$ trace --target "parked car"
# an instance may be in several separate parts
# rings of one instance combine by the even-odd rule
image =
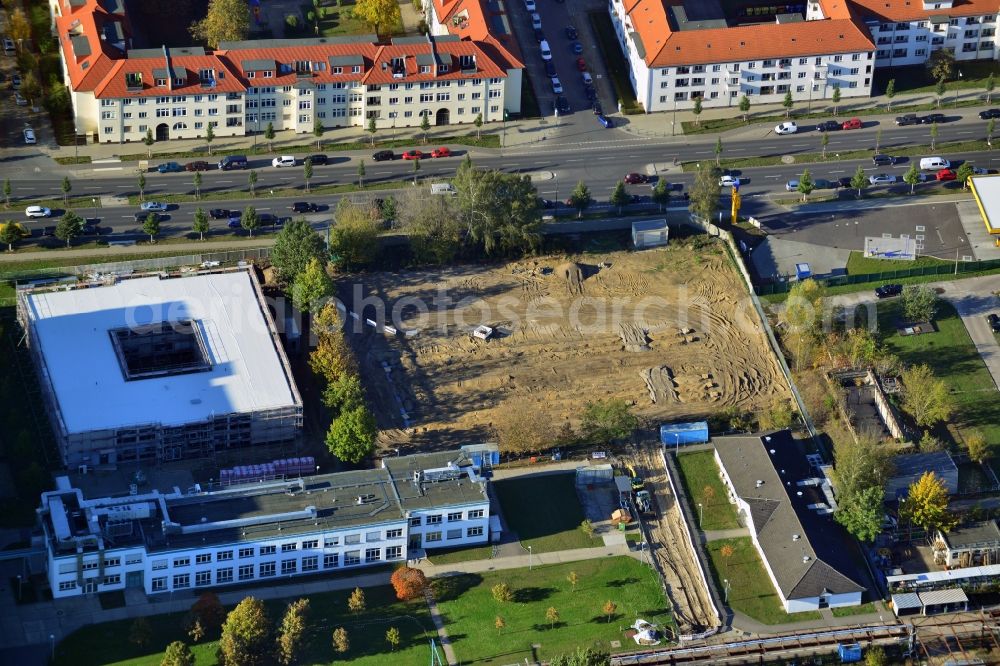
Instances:
[[[25,212],[27,218],[47,218],[51,216],[51,212],[50,208],[34,205],[26,207]]]
[[[603,115],[596,115],[597,118],[600,124],[605,128],[611,128],[613,123],[609,118]]]
[[[814,180],[814,189],[835,189],[837,185],[836,181],[832,181],[827,179],[818,178]]]
[[[1000,333],[1000,316],[994,313],[992,313],[987,316],[987,320],[991,328],[994,333]]]
[[[594,100],[592,108],[594,115],[603,116],[603,110],[599,101]]]
[[[531,12],[535,12],[537,10],[535,0],[525,0],[525,7],[526,11]]]
[[[556,99],[554,103],[556,109],[561,113],[568,113],[571,107],[570,106],[568,100],[565,96],[559,95]]]
[[[228,228],[234,229],[242,227],[242,215],[241,211],[234,210],[229,212],[227,224]]]
[[[11,86],[13,90],[19,90],[21,86],[22,81],[21,76],[16,72],[11,79]]]
[[[920,118],[915,113],[909,113],[895,118],[895,124],[898,126],[906,126],[911,125],[920,124]]]
[[[296,160],[294,156],[281,156],[275,157],[272,161],[272,167],[278,168],[281,167],[294,167],[296,164]]]
[[[551,209],[555,207],[555,202],[551,200],[543,198],[538,197],[536,198],[538,207],[544,209]]]
[[[319,210],[319,206],[317,204],[309,202],[294,202],[291,207],[292,211],[296,213],[301,213],[316,212]]]
[[[592,75],[588,72],[584,71],[580,73],[582,81],[585,86],[593,86],[593,80]]]
[[[209,214],[212,219],[224,219],[229,217],[230,211],[227,209],[214,208],[216,209],[210,209]]]
[[[539,43],[540,50],[540,54],[543,61],[552,60],[552,55],[551,50],[547,41],[548,40],[544,40]]]
[[[921,124],[927,124],[942,123],[946,121],[946,116],[941,113],[934,113],[921,117],[920,120]]]
[[[55,226],[45,226],[42,233],[43,237],[54,237],[56,228]]]
[[[972,166],[973,175],[987,175],[991,173],[991,170],[986,168]]]
[[[877,154],[872,157],[872,161],[874,166],[879,166],[894,165],[896,162],[896,158],[892,156],[883,154]]]
[[[863,127],[862,121],[858,118],[853,118],[846,121],[842,124],[842,129],[847,130],[859,129]]]
[[[736,176],[728,175],[722,175],[719,180],[719,187],[729,187],[738,186],[740,183],[740,178]],[[796,185],[797,187],[797,180]]]
[[[446,147],[438,147],[431,152],[431,157],[434,158],[450,157],[451,155],[450,149]]]
[[[903,290],[903,285],[897,284],[886,284],[875,289],[875,294],[877,298],[882,299],[897,296],[901,294]]]
[[[939,170],[936,174],[936,180],[941,181],[953,181],[957,178],[956,172],[947,168]]]
[[[168,205],[164,203],[152,201],[140,203],[140,210],[148,212],[164,212],[168,210]]]
[[[835,120],[829,120],[821,123],[816,126],[816,130],[821,132],[828,131],[833,131],[840,130],[842,126],[842,123]]]
[[[781,135],[793,134],[797,132],[798,128],[796,123],[792,121],[785,121],[775,126],[774,130],[776,134]]]
[[[551,82],[552,90],[554,94],[558,95],[563,93],[563,88],[561,83],[558,77],[551,77]]]
[[[15,51],[15,44],[13,39],[9,37],[5,37],[3,40],[3,45],[4,51],[6,55],[12,55]]]
[[[377,162],[384,161],[390,161],[395,159],[395,153],[391,150],[382,150],[375,152],[372,156],[373,161]]]
[[[19,92],[15,92],[14,94],[15,106],[27,106],[28,103],[26,98],[23,97]]]
[[[565,34],[568,40],[575,41],[578,37],[578,33],[574,26],[567,26],[565,29]]]
[[[81,231],[82,235],[90,236],[93,235],[100,235],[102,231],[101,227],[99,227],[96,221],[86,221],[82,227]]]
[[[1000,108],[993,108],[979,112],[979,118],[984,120],[991,119],[1000,118]]]
[[[138,212],[134,214],[135,222],[140,224],[145,222],[150,216],[157,221],[161,220],[161,216],[155,212]]]
[[[544,66],[547,76],[551,78],[557,76],[557,71],[554,63],[551,59],[544,62]]]
[[[169,162],[158,165],[156,170],[160,173],[173,173],[180,172],[184,170],[180,164],[176,162]]]
[[[541,16],[537,13],[532,13],[530,17],[533,29],[540,30],[542,27]]]
[[[291,219],[288,217],[282,217],[276,216],[270,213],[265,212],[259,214],[259,218],[261,226],[270,227],[275,227],[282,226]]]
[[[576,61],[577,70],[582,72],[587,70],[587,63],[583,57],[579,57]]]
[[[853,178],[849,176],[839,177],[837,181],[839,187],[847,188],[852,187],[851,182]]]
[[[798,191],[799,179],[792,179],[786,182],[785,188],[787,192]]]
[[[201,171],[206,171],[211,169],[211,165],[209,163],[202,161],[196,161],[187,163],[184,167],[185,170],[190,172]]]
[[[424,154],[419,150],[410,150],[402,153],[402,160],[418,160],[423,158]]]
[[[325,154],[315,154],[307,157],[304,159],[308,159],[313,166],[320,165],[327,165],[329,162],[329,157]]]
[[[645,174],[635,172],[631,172],[626,174],[624,178],[624,182],[628,184],[638,184],[647,183],[649,179]]]
[[[584,93],[588,100],[588,101],[592,102],[597,99],[597,95],[596,90],[593,86],[587,85],[584,89]]]
[[[571,45],[572,52],[576,55],[580,55],[583,51],[583,47],[581,43],[574,41]]]
[[[870,176],[868,180],[871,185],[888,184],[893,184],[897,183],[898,178],[894,175],[884,174],[877,174]]]
[[[535,29],[534,30],[534,34],[536,42],[540,42],[545,41],[545,36],[543,31],[540,27]]]
[[[25,128],[23,131],[24,140],[26,144],[36,144],[37,142],[36,136],[32,128]]]

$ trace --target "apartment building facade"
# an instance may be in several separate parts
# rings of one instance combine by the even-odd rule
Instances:
[[[143,589],[149,595],[234,584],[265,583],[276,579],[333,572],[404,561],[413,550],[483,544],[490,538],[490,504],[478,466],[461,451],[385,459],[381,468],[221,487],[205,492],[197,485],[185,492],[158,492],[89,499],[64,476],[57,480],[57,489],[43,494],[38,516],[46,538],[48,578],[55,599],[129,588]]]

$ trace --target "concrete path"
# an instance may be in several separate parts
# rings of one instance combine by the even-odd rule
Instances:
[[[459,662],[455,654],[442,618],[439,612],[433,593],[430,588],[425,591],[425,599],[433,622],[437,630],[440,645],[445,655],[445,659],[449,665],[458,664]]]
[[[130,260],[136,256],[156,253],[199,254],[272,246],[274,242],[273,238],[256,238],[241,240],[233,239],[225,241],[196,241],[176,243],[166,243],[150,245],[146,244],[129,246],[114,246],[105,248],[53,249],[18,253],[0,252],[0,263],[25,262],[43,260],[54,260],[68,258],[84,258],[88,264],[93,263],[124,261]]]
[[[771,625],[759,622],[737,611],[733,610],[732,628],[750,634],[747,638],[759,638],[780,633],[799,632],[813,630],[823,630],[835,627],[841,627],[880,622],[895,622],[895,616],[883,606],[881,601],[875,603],[877,609],[875,613],[837,617],[828,609],[821,611],[822,619]]]
[[[731,528],[733,529],[715,530],[706,530],[701,533],[706,542],[711,541],[743,537],[749,536],[749,530],[746,528]]]

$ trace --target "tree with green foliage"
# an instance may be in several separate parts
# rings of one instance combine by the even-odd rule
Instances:
[[[238,664],[242,666],[264,666],[269,663],[273,653],[272,627],[263,602],[249,595],[241,601],[227,616],[223,625],[219,645],[219,653],[225,664]]]
[[[8,245],[8,252],[13,252],[13,244],[22,239],[22,226],[18,223],[13,221],[0,224],[0,243]]]
[[[261,227],[261,222],[260,217],[255,207],[251,206],[247,206],[242,213],[240,219],[241,227],[249,232],[250,239],[253,237],[253,232]]]
[[[391,34],[392,28],[401,22],[401,15],[398,0],[357,0],[351,12],[353,16],[369,25],[378,36],[385,37]]]
[[[30,106],[34,107],[37,100],[42,96],[43,92],[42,86],[39,82],[37,77],[33,70],[27,70],[22,77],[22,83],[20,88],[20,92],[27,100]]]
[[[719,166],[721,161],[721,155],[723,152],[723,144],[721,136],[717,136],[717,140],[715,145],[714,152],[716,160],[716,166]]]
[[[427,141],[427,134],[430,128],[429,114],[423,113],[421,119],[420,128],[423,133],[423,142],[426,143]]]
[[[868,647],[865,651],[865,666],[888,666],[890,663],[884,649],[880,646],[873,645]]]
[[[911,187],[910,194],[914,193],[916,184],[920,183],[920,173],[916,161],[911,161],[910,166],[903,176],[903,181]]]
[[[303,163],[303,173],[305,188],[305,190],[308,194],[310,191],[310,182],[313,175],[313,166],[311,158],[307,157]]]
[[[847,434],[834,438],[834,455],[835,465],[833,476],[838,498],[847,499],[857,497],[867,488],[876,487],[884,490],[885,485],[893,473],[892,453],[871,434],[862,433],[856,438]]]
[[[301,598],[288,605],[278,631],[277,646],[277,661],[284,666],[290,666],[298,661],[304,646],[307,630],[307,623],[310,607],[309,599]]]
[[[5,26],[9,36],[17,45],[18,52],[22,51],[24,42],[31,39],[31,23],[23,8],[17,3],[7,8],[7,18]]]
[[[791,91],[787,91],[785,95],[782,104],[785,109],[786,119],[789,118],[794,105],[794,100]]]
[[[821,138],[821,142],[822,158],[826,160],[827,152],[827,148],[830,140],[828,132],[823,132]]]
[[[332,642],[334,650],[339,654],[346,654],[350,648],[350,643],[348,634],[345,628],[341,627],[337,627],[332,634]]]
[[[978,464],[982,464],[991,454],[991,448],[982,432],[978,430],[973,430],[966,435],[964,443],[970,460]]]
[[[557,655],[549,661],[549,666],[610,666],[610,654],[591,647],[586,648],[578,647],[575,653],[570,653],[563,655]]]
[[[992,141],[994,133],[995,133],[996,121],[994,118],[990,118],[987,124],[987,133],[986,131],[987,139],[987,143],[989,147],[992,147]]]
[[[457,171],[453,181],[456,192],[453,200],[466,231],[469,242],[480,246],[486,254],[517,252],[522,253],[535,251],[541,243],[541,217],[536,189],[528,176],[519,174],[508,174],[501,171],[475,168],[471,163],[464,163]]]
[[[415,262],[419,264],[431,264],[440,265],[449,263],[457,256],[463,244],[464,226],[461,218],[457,213],[454,197],[436,196],[420,198],[414,194],[404,195],[399,216],[400,226],[405,230],[409,238]]]
[[[401,638],[398,628],[394,627],[390,627],[386,630],[385,637],[386,641],[390,646],[392,652],[399,646]]]
[[[160,232],[160,223],[158,214],[154,212],[150,212],[143,221],[142,228],[143,232],[150,236],[150,243],[155,242],[155,236]]]
[[[491,594],[494,600],[498,603],[508,603],[512,601],[514,596],[510,586],[505,582],[500,582],[491,587]]]
[[[884,94],[888,101],[887,104],[887,111],[891,111],[891,107],[892,101],[896,94],[895,85],[895,79],[890,79],[887,84]]]
[[[582,181],[579,181],[571,192],[569,198],[570,205],[578,211],[578,218],[582,217],[583,211],[593,203],[593,199],[590,193],[589,187]]]
[[[226,611],[219,598],[214,592],[203,592],[190,608],[189,614],[192,619],[199,621],[207,632],[213,633],[220,631],[223,624],[226,618]]]
[[[954,411],[954,400],[946,382],[935,377],[928,365],[916,365],[903,370],[902,377],[904,388],[902,403],[903,408],[916,422],[920,426],[930,427],[939,422],[947,420]]]
[[[334,414],[355,409],[364,405],[364,391],[359,377],[356,373],[343,372],[336,379],[328,383],[323,392],[322,399],[324,404],[332,410]]]
[[[956,172],[956,180],[963,185],[963,189],[967,189],[969,186],[969,180],[974,174],[973,166],[971,162],[965,160],[959,167]]]
[[[320,260],[326,258],[325,245],[322,238],[304,219],[300,218],[287,223],[278,234],[270,255],[271,264],[277,269],[279,282],[285,285],[293,284],[296,277],[304,270],[311,260],[315,259]]]
[[[900,502],[900,517],[930,534],[936,529],[947,533],[957,522],[954,516],[948,512],[949,493],[942,479],[932,471],[926,471],[919,479],[910,485],[904,502]]]
[[[473,123],[476,128],[477,132],[477,141],[481,139],[481,129],[483,125],[483,118],[482,113],[478,113],[473,122]]]
[[[857,196],[860,198],[863,192],[870,184],[868,177],[861,165],[859,165],[856,170],[851,179],[851,187],[857,191]]]
[[[558,610],[554,607],[548,607],[545,616],[546,620],[550,625],[550,629],[554,628],[554,624],[560,621],[560,614]]]
[[[874,150],[877,155],[879,152],[882,136],[882,131],[883,131],[881,127],[879,127],[876,132],[876,136]]]
[[[942,100],[947,91],[947,86],[944,78],[942,76],[937,82],[935,89],[936,99],[936,103],[937,109],[941,107]],[[936,52],[944,51],[942,50]]]
[[[370,264],[376,257],[378,250],[378,238],[381,232],[381,225],[375,212],[368,206],[361,206],[353,203],[346,198],[341,198],[338,203],[334,216],[335,223],[330,232],[329,242],[331,253],[335,256],[338,263],[352,270]]]
[[[382,218],[383,221],[391,226],[397,220],[398,214],[398,210],[396,198],[392,195],[388,195],[382,199],[378,206],[378,212]],[[442,198],[446,197],[438,197]]]
[[[359,188],[364,188],[364,179],[366,175],[365,161],[361,159],[358,164],[357,171]]]
[[[155,142],[154,136],[152,130],[153,129],[147,129],[146,133],[142,141],[147,148],[147,159],[151,159],[151,149]]]
[[[992,95],[995,88],[995,75],[992,71],[989,76],[985,85],[986,97],[986,103],[991,104]]]
[[[938,124],[935,122],[931,124],[929,135],[930,135],[930,147],[933,152],[936,146],[936,141],[939,133],[939,129]]]
[[[206,130],[205,139],[207,150],[210,157],[212,154],[212,144],[215,138],[214,127],[214,121],[210,121],[207,125]]]
[[[847,495],[838,499],[838,508],[834,516],[835,520],[844,527],[846,531],[856,538],[863,542],[870,543],[881,533],[884,510],[883,506],[885,494],[884,488],[877,486],[869,486],[851,495]]]
[[[797,190],[802,196],[803,202],[807,201],[809,195],[815,189],[815,185],[811,177],[810,171],[806,168],[800,176],[798,181]]]
[[[421,169],[421,159],[417,159],[412,161],[413,165],[413,185],[416,185],[419,172]]]
[[[377,122],[375,116],[370,116],[367,123],[366,130],[370,136],[371,145],[374,146],[375,142],[375,136],[378,130],[377,126]]]
[[[671,196],[668,184],[663,178],[659,178],[651,190],[651,197],[653,202],[658,205],[660,211],[661,213],[669,203],[670,197]]]
[[[140,170],[138,173],[137,181],[137,185],[139,190],[139,198],[140,202],[144,201],[144,189],[147,183],[146,178],[144,173]]]
[[[69,176],[64,176],[61,184],[61,188],[63,195],[63,199],[64,205],[68,205],[68,197],[72,189],[72,184]]]
[[[203,180],[202,175],[200,171],[196,171],[193,176],[193,185],[195,189],[196,198],[200,200],[201,196],[201,192],[200,192]]]
[[[701,96],[697,96],[695,100],[692,112],[695,117],[695,124],[700,127],[700,116],[703,110],[703,105]]]
[[[377,433],[375,418],[365,405],[351,410],[344,410],[334,419],[326,436],[326,443],[329,450],[342,461],[351,464],[358,464],[374,452]]]
[[[352,592],[348,600],[348,608],[351,613],[358,614],[365,611],[367,606],[365,593],[360,587],[356,587]]]
[[[840,84],[834,84],[833,87],[831,100],[834,106],[834,115],[837,115],[839,112],[839,105],[841,101],[841,88]]]
[[[631,407],[622,399],[610,399],[596,402],[588,402],[582,415],[582,430],[591,441],[597,443],[605,443],[630,437],[638,425],[638,419],[631,412]]]
[[[55,233],[56,238],[65,241],[69,248],[71,241],[82,234],[84,224],[84,220],[72,210],[68,210],[60,219],[56,226]]]
[[[933,321],[936,312],[938,301],[937,291],[926,285],[909,285],[904,288],[902,295],[902,302],[904,314],[908,321],[913,322]]]
[[[159,666],[195,666],[195,658],[189,646],[185,643],[181,641],[175,641],[168,644]]]
[[[321,119],[317,117],[314,119],[313,130],[313,134],[316,139],[317,150],[321,149],[321,143],[325,128],[324,127]]]
[[[953,53],[947,49],[938,49],[931,52],[925,64],[930,72],[931,78],[937,81],[948,80],[954,78],[955,72],[955,57]]]
[[[613,206],[617,207],[619,216],[621,215],[623,206],[627,204],[630,199],[630,195],[626,192],[624,181],[618,180],[614,187],[609,198],[609,203]]]
[[[295,278],[292,288],[292,300],[295,307],[302,312],[316,312],[333,293],[333,284],[319,259],[313,258],[309,262],[304,270]]]
[[[3,185],[3,191],[4,203],[5,207],[10,208],[10,200],[12,193],[12,186],[11,182],[9,178],[5,178]]]
[[[273,151],[273,142],[276,136],[276,132],[272,121],[268,123],[265,129],[264,136],[265,140],[267,140],[269,148],[269,151]]]
[[[195,212],[193,220],[192,230],[199,235],[199,240],[204,240],[204,235],[210,231],[210,224],[208,216],[202,207],[198,207]]]
[[[745,93],[741,98],[739,102],[739,111],[743,114],[743,118],[744,122],[748,122],[748,115],[751,107],[751,103],[749,98]]]
[[[258,171],[251,169],[248,173],[248,183],[249,191],[252,197],[255,198],[255,188],[258,181]]]
[[[207,13],[204,19],[193,24],[190,29],[192,36],[196,39],[204,41],[212,49],[217,49],[222,42],[230,42],[243,41],[247,38],[250,28],[250,16],[246,3],[241,0],[209,0]]]
[[[721,186],[719,182],[719,171],[715,166],[708,163],[701,163],[694,182],[689,193],[690,197],[689,210],[706,222],[712,222],[719,208],[719,201]]]

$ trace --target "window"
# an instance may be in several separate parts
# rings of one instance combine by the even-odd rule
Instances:
[[[126,566],[138,564],[142,563],[143,559],[141,555],[128,555],[125,560],[125,564]]]
[[[318,540],[308,540],[302,542],[302,550],[306,550],[318,549]]]
[[[276,545],[269,545],[265,546],[260,546],[260,556],[272,555],[276,553]]]
[[[173,576],[173,589],[181,589],[190,587],[190,574],[177,574]]]
[[[190,565],[190,558],[184,557],[186,558],[178,558],[174,559],[173,563],[173,567],[177,568],[178,567],[185,567]]]
[[[240,581],[250,580],[254,578],[254,565],[240,565],[238,573]]]
[[[105,585],[117,585],[121,583],[121,576],[116,574],[114,575],[110,575],[105,577],[103,583]]]
[[[448,522],[454,522],[462,520],[462,512],[449,512],[448,515]]]
[[[254,557],[254,548],[250,547],[251,548],[239,548],[239,559],[245,559]]]
[[[120,558],[107,558],[105,561],[105,568],[111,568],[120,566],[121,562]]]
[[[333,537],[325,537],[323,542],[324,547],[332,547],[340,545],[340,538],[335,536]]]
[[[220,562],[223,561],[231,561],[233,558],[233,550],[228,550],[226,551],[221,551],[217,552],[216,556],[216,560]]]
[[[309,557],[304,557],[302,560],[302,572],[314,571],[318,570],[318,556],[313,556]]]
[[[211,571],[200,571],[195,573],[195,587],[207,586],[211,584]]]
[[[428,103],[433,101],[434,96],[430,93],[422,93],[419,98],[419,101],[423,103]]]
[[[287,575],[296,573],[297,569],[297,559],[286,559],[281,561],[281,571],[282,575]]]
[[[73,581],[63,581],[59,583],[59,591],[66,591],[75,589],[77,585],[75,580]],[[154,579],[154,585],[156,580],[162,580],[165,588],[165,579]]]
[[[212,557],[211,553],[204,553],[196,555],[196,564],[204,564],[212,562]]]
[[[294,543],[285,543],[281,545],[281,552],[285,553],[286,552],[292,552],[297,550],[299,544],[292,542]]]
[[[381,531],[370,531],[365,534],[365,541],[370,542],[381,541]]]
[[[409,527],[420,527],[422,524],[422,516],[416,516],[409,519]]]
[[[361,543],[361,534],[349,534],[351,535],[346,535],[344,541],[345,545],[353,545]]]
[[[402,538],[402,529],[390,529],[392,530],[387,530],[386,535],[386,539],[395,539]]]
[[[165,591],[167,588],[167,577],[157,577],[152,579],[151,584],[151,590],[154,592],[161,591]],[[73,584],[75,585],[75,581]]]
[[[425,543],[440,542],[442,538],[442,534],[439,530],[434,532],[429,532],[425,534]]]
[[[446,536],[447,540],[453,540],[462,538],[462,529],[452,529],[447,531],[447,535]]]
[[[233,569],[230,567],[218,569],[216,573],[216,579],[218,584],[222,584],[231,583],[233,580]]]
[[[276,575],[276,566],[275,562],[267,562],[259,564],[259,576],[263,578],[264,577],[272,577]]]
[[[169,109],[157,109],[156,112],[156,117],[158,118],[165,117],[169,117],[170,114]]]
[[[325,554],[323,561],[323,567],[326,569],[331,568],[335,568],[339,566],[339,554],[335,553],[330,554]]]
[[[402,557],[402,546],[392,546],[385,549],[385,559],[387,560],[398,559]]]
[[[360,550],[355,550],[353,551],[346,551],[344,558],[344,566],[351,566],[360,564]]]
[[[154,560],[151,567],[153,571],[162,570],[166,569],[168,566],[168,562],[165,558],[160,560]]]
[[[482,536],[484,532],[484,528],[482,526],[467,528],[466,533],[466,537],[478,537]]]
[[[183,117],[187,115],[187,109],[183,107],[174,107],[172,110],[172,116],[177,117]]]
[[[381,548],[370,548],[365,550],[365,559],[366,563],[369,563],[381,560]]]
[[[431,525],[440,524],[442,521],[442,515],[438,514],[432,515],[427,516],[426,524]]]

